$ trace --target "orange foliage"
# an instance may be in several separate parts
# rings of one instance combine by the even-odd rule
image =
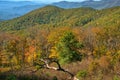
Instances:
[[[32,60],[36,59],[36,51],[35,53],[36,49],[34,46],[29,46],[29,48],[27,52],[26,51],[25,55],[26,60],[29,64]]]
[[[99,60],[99,64],[102,68],[107,69],[108,69],[108,68],[110,65],[110,57],[106,56],[102,56]]]
[[[79,41],[83,40],[83,29],[81,28],[73,28],[73,30],[72,30],[74,34],[78,40]]]

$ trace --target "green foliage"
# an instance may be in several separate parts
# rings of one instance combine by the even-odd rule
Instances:
[[[112,65],[114,65],[120,61],[120,51],[117,52],[113,54],[115,55],[112,55],[113,57],[111,61]]]
[[[85,78],[86,77],[88,73],[87,70],[82,70],[78,72],[77,75],[78,78]]]
[[[113,78],[113,80],[120,80],[120,77],[115,75]]]
[[[8,76],[7,75],[6,80],[17,80],[17,77],[14,75],[12,74]]]
[[[81,55],[77,50],[78,49],[80,49],[84,46],[78,42],[75,38],[75,37],[72,32],[65,32],[61,39],[60,40],[60,41],[57,46],[57,50],[59,54],[59,59],[61,63],[67,63],[79,60],[81,60],[82,56]]]
[[[24,76],[19,77],[20,80],[31,80],[30,77]]]
[[[56,76],[54,76],[52,80],[58,80]]]
[[[38,77],[34,75],[29,76],[27,75],[21,75],[23,76],[19,76],[18,79],[21,80],[38,80]]]
[[[103,78],[103,77],[102,73],[109,70],[114,72],[112,73],[116,73],[119,68],[120,54],[120,20],[119,15],[120,11],[120,7],[117,7],[108,9],[100,10],[96,10],[89,8],[64,9],[62,9],[57,7],[49,6],[48,6],[41,9],[39,9],[28,14],[24,16],[13,20],[2,22],[0,22],[0,30],[6,31],[7,30],[11,32],[1,32],[0,37],[0,65],[4,67],[6,64],[6,67],[10,65],[13,70],[17,65],[17,61],[21,65],[25,65],[30,64],[31,60],[35,60],[33,66],[36,65],[36,68],[39,69],[43,68],[43,66],[39,66],[44,64],[45,63],[39,61],[40,58],[46,58],[50,57],[50,53],[54,53],[52,58],[56,59],[57,58],[62,63],[68,63],[78,61],[80,61],[83,57],[84,54],[88,61],[87,66],[89,63],[88,69],[89,73],[90,73],[94,75],[99,74],[98,70],[104,70],[102,71],[97,79],[99,79]],[[83,70],[78,73],[79,78],[85,78],[88,72]],[[12,75],[7,77],[7,80],[15,80],[16,78],[17,77]],[[20,80],[31,80],[31,78],[29,77],[21,77]],[[50,77],[50,73],[46,73],[47,77]],[[114,77],[115,80],[116,80],[120,79],[118,77]],[[87,26],[85,27],[73,27],[75,26]],[[64,27],[67,26],[72,28],[69,29]],[[20,30],[19,32],[15,32],[14,30]],[[40,27],[46,27],[43,29]],[[34,28],[29,28],[29,27],[33,27]],[[55,27],[56,28],[51,28],[51,27]],[[33,79],[36,80],[36,78]],[[50,33],[53,32],[55,33]],[[16,34],[18,35],[13,35]]]
[[[120,7],[114,7],[112,8],[101,10],[98,12],[98,16],[101,16],[95,20],[93,20],[84,26],[88,27],[90,26],[93,27],[97,27],[95,26],[100,27],[110,27],[119,26],[120,24],[119,14],[120,12]],[[106,21],[106,22],[105,23],[105,21]]]
[[[72,26],[82,26],[94,19],[95,18],[91,17],[95,15],[94,11],[95,13],[95,10],[91,8],[84,8],[68,9],[64,9],[53,6],[46,6],[46,7],[39,9],[36,10],[31,12],[26,15],[22,16],[23,17],[18,18],[8,21],[0,22],[0,30],[6,31],[21,30],[26,29],[30,27],[37,26],[39,25],[39,27],[52,27],[67,26],[71,27]]]
[[[26,29],[30,27],[37,26],[42,27],[40,28],[49,27],[59,27],[64,26],[62,27],[66,26],[70,27],[79,26],[83,26],[87,27],[92,26],[90,27],[98,26],[102,27],[115,26],[113,25],[119,26],[120,24],[119,15],[120,11],[120,7],[116,7],[102,10],[95,10],[91,8],[81,8],[67,9],[63,9],[58,7],[52,6],[48,6],[41,8],[31,12],[23,16],[12,20],[1,22],[0,23],[0,30],[5,31],[13,31],[13,30],[15,31]]]

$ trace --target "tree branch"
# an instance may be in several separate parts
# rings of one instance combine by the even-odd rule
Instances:
[[[70,79],[76,80],[80,80],[74,76],[75,75],[70,72],[62,68],[59,62],[53,59],[54,60],[47,58],[49,59],[43,60],[45,59],[40,59],[40,61],[44,62],[46,64],[46,68],[49,69],[55,70],[58,71],[62,71],[69,74],[71,76]],[[52,67],[48,64],[52,63],[53,63],[53,62],[57,64],[58,68],[56,67]]]

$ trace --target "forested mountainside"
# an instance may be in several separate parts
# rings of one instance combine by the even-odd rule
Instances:
[[[2,31],[9,30],[7,31],[12,30],[16,30],[27,29],[25,28],[31,27],[37,25],[38,25],[42,27],[52,27],[67,26],[71,27],[84,26],[82,27],[87,26],[100,26],[104,27],[105,26],[109,26],[120,25],[120,19],[119,21],[120,14],[119,16],[120,12],[120,7],[116,7],[105,9],[100,10],[96,10],[91,8],[79,8],[69,9],[65,9],[54,6],[47,6],[42,8],[41,8],[33,11],[19,18],[16,18],[12,20],[5,21],[0,23],[0,30],[4,30]]]
[[[0,80],[120,80],[120,7],[114,7],[106,9],[98,10],[91,8],[81,8],[65,9],[54,6],[47,6],[42,8],[35,10],[21,17],[6,21],[0,22]]]
[[[1,22],[0,26],[1,28],[1,30],[15,30],[19,29],[17,30],[23,29],[27,27],[29,27],[37,25],[46,25],[46,27],[49,26],[53,27],[62,26],[72,26],[72,25],[74,26],[77,21],[81,19],[81,21],[85,19],[84,18],[80,18],[81,16],[84,17],[87,15],[88,15],[87,17],[89,18],[93,16],[90,16],[95,14],[93,13],[95,10],[90,8],[86,8],[70,9],[63,9],[58,7],[52,6],[47,6],[43,8],[41,8],[36,10],[31,12],[31,13],[25,15],[19,18],[14,19],[9,21]],[[80,23],[77,25],[81,24],[82,26],[82,23]],[[94,14],[89,14],[92,13]]]

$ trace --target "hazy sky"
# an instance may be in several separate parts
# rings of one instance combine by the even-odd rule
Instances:
[[[70,1],[73,2],[71,1],[75,2],[86,1],[84,0],[5,0],[8,1],[33,1],[46,2],[53,2],[66,1]]]

